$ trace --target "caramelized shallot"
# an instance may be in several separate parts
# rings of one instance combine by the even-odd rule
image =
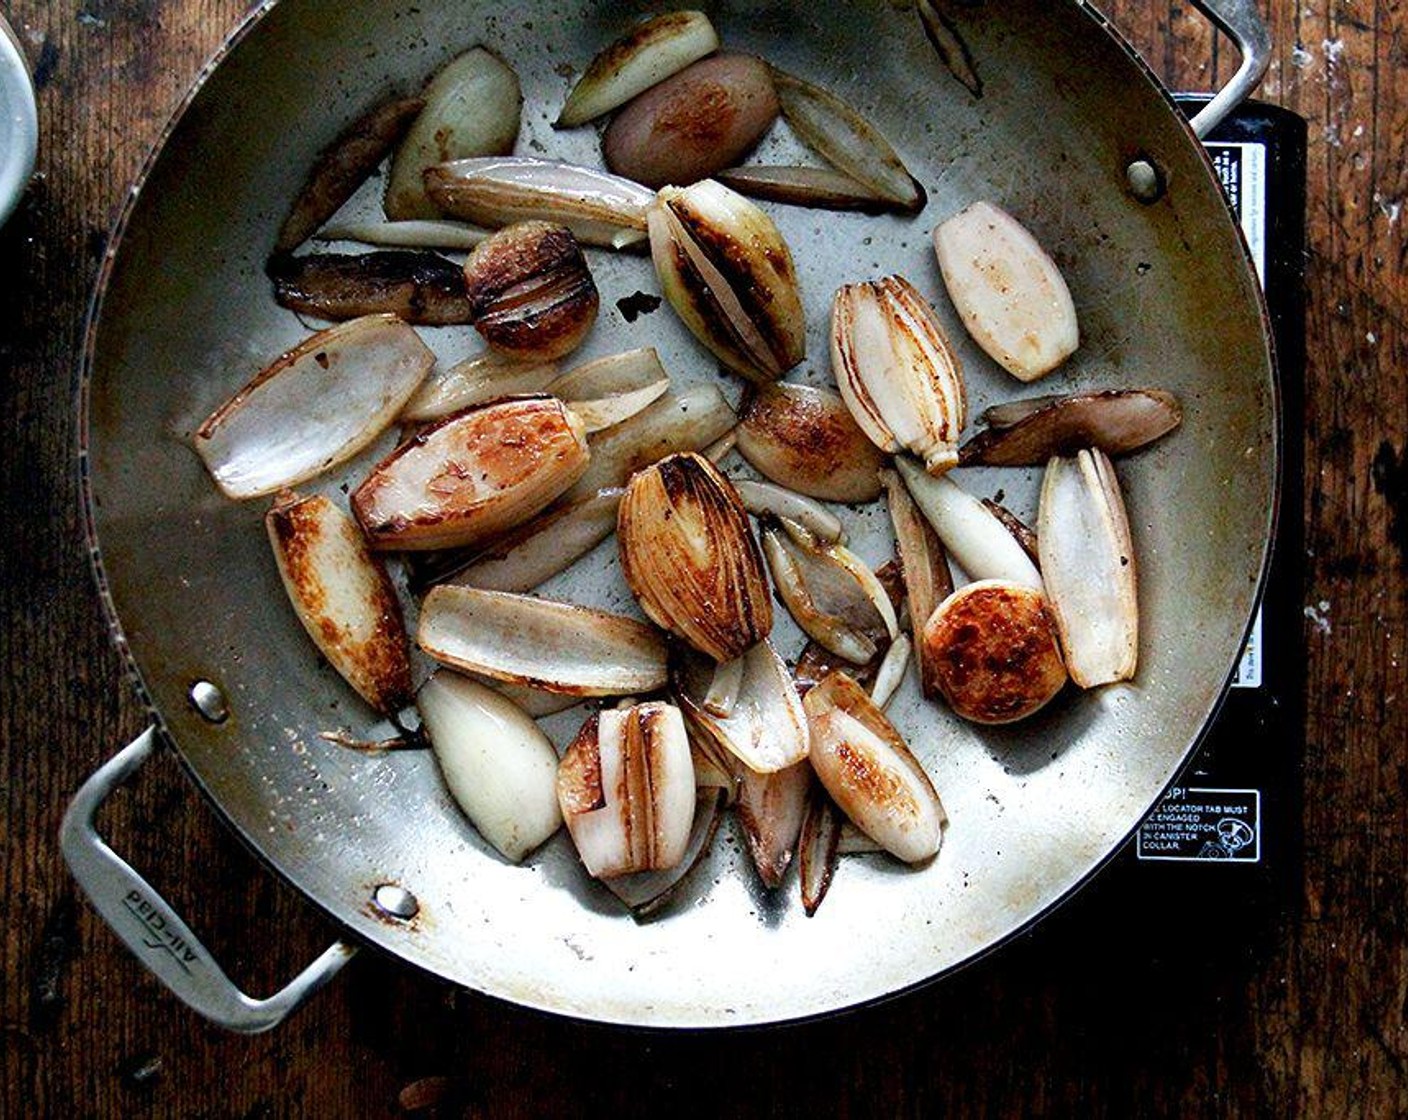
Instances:
[[[354,520],[326,497],[320,495],[304,497],[284,491],[265,517],[266,526],[282,582],[301,623],[325,658],[371,707],[384,714],[394,714],[410,703],[413,692],[408,644],[399,602],[381,559],[371,552]]]
[[[1137,450],[1169,433],[1181,423],[1182,410],[1175,395],[1158,389],[1110,390],[1038,398],[1028,402],[1015,402],[987,411],[983,417],[991,427],[966,442],[960,449],[960,463],[999,466],[1044,465],[1052,456],[1073,454],[1083,448],[1097,447],[1112,457]]]
[[[277,303],[291,310],[329,320],[344,320],[379,313],[394,314],[409,324],[436,325],[464,324],[470,320],[471,310],[463,274],[459,266],[431,251],[385,250],[357,255],[319,253],[296,257],[275,257],[266,268],[274,284]]]

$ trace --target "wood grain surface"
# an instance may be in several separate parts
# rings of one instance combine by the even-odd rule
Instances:
[[[1259,928],[1210,937],[1205,916],[1176,899],[1125,909],[1100,882],[1026,938],[937,987],[818,1024],[711,1036],[623,1031],[555,1019],[480,998],[368,953],[275,1033],[250,1039],[219,1033],[164,994],[79,898],[54,841],[64,805],[80,781],[145,723],[106,632],[83,541],[76,471],[75,377],[84,313],[117,207],[164,124],[206,59],[246,10],[241,0],[19,0],[4,6],[34,65],[42,125],[39,173],[19,213],[0,234],[0,370],[4,570],[0,583],[0,732],[6,774],[0,812],[5,933],[0,982],[0,1098],[6,1116],[243,1116],[544,1115],[716,1108],[730,1115],[1133,1115],[1384,1116],[1408,1114],[1406,875],[1408,871],[1408,678],[1404,637],[1408,596],[1408,311],[1402,207],[1408,185],[1408,6],[1392,0],[1273,0],[1267,5],[1278,53],[1260,94],[1309,120],[1308,379],[1304,415],[1285,418],[1305,431],[1307,737],[1303,771],[1301,872]],[[135,864],[154,876],[248,991],[272,991],[335,937],[335,929],[239,848],[170,758],[163,756],[107,809],[103,822]],[[1102,6],[1171,86],[1200,90],[1225,78],[1236,57],[1182,0],[1107,0]]]

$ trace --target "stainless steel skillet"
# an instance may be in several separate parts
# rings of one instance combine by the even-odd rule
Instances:
[[[793,1020],[871,1001],[939,976],[999,944],[1062,900],[1120,846],[1191,751],[1223,694],[1256,602],[1276,511],[1278,403],[1264,313],[1252,267],[1196,139],[1152,76],[1087,5],[1066,0],[996,0],[952,9],[985,84],[976,100],[943,68],[910,10],[895,4],[722,3],[707,6],[725,41],[833,88],[875,120],[930,192],[929,207],[915,219],[774,210],[798,260],[813,356],[793,376],[826,382],[824,326],[831,293],[841,282],[898,270],[931,295],[963,349],[975,408],[1021,393],[965,339],[940,292],[927,231],[971,200],[990,197],[1022,217],[1065,268],[1082,320],[1084,343],[1057,388],[1160,385],[1181,396],[1187,417],[1178,435],[1120,466],[1141,563],[1142,667],[1133,685],[1065,699],[1056,710],[1012,731],[958,727],[907,688],[891,711],[940,788],[952,821],[941,857],[917,873],[865,858],[848,862],[817,918],[757,890],[734,845],[720,841],[691,894],[656,921],[637,925],[584,877],[562,836],[523,868],[502,864],[455,810],[427,753],[362,756],[318,739],[322,729],[372,730],[369,715],[316,655],[285,604],[260,525],[264,507],[219,498],[187,442],[210,408],[307,329],[270,299],[262,266],[285,208],[316,152],[380,94],[415,87],[444,60],[476,41],[493,46],[519,70],[528,103],[519,148],[586,163],[596,156],[596,134],[549,129],[566,87],[562,64],[581,65],[636,15],[613,3],[427,4],[285,0],[258,9],[208,69],[144,172],[103,271],[86,348],[82,465],[97,569],[117,641],[131,665],[155,725],[84,785],[64,821],[64,854],[96,906],[139,956],[191,1005],[235,1030],[267,1029],[348,960],[352,943],[370,943],[455,982],[523,1004],[596,1020],[658,1026],[720,1026]],[[273,1000],[253,1001],[233,988],[179,917],[92,832],[96,805],[156,747],[167,740],[236,831],[266,861],[345,927],[348,935]],[[655,283],[643,259],[593,255],[606,313],[582,356],[653,343],[679,382],[719,375],[664,311],[627,324],[613,302]],[[1200,3],[1238,36],[1247,62],[1219,111],[1247,94],[1265,60],[1265,37],[1249,2]],[[630,603],[607,546],[545,591],[623,609]],[[891,546],[880,506],[846,514],[857,551],[879,561]],[[1011,471],[968,479],[1031,513],[1036,477]],[[426,332],[446,357],[470,348],[466,332]],[[760,158],[789,155],[780,138]]]

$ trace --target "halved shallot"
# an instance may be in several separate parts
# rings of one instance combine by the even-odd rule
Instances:
[[[699,11],[687,10],[661,14],[642,21],[597,54],[572,89],[554,126],[560,128],[575,127],[610,111],[719,48],[718,36],[705,14]]]
[[[551,837],[563,823],[556,792],[557,755],[550,741],[527,713],[498,691],[459,674],[442,669],[432,674],[415,697],[424,727],[451,794],[477,830],[505,858],[516,863]]]
[[[773,773],[803,760],[809,751],[807,725],[799,694],[786,667],[769,641],[758,642],[741,657],[743,674],[732,709],[727,716],[714,715],[705,709],[704,702],[716,669],[701,655],[681,651],[671,668],[672,692],[704,746],[722,760],[731,755],[754,773]]]
[[[706,863],[713,840],[723,816],[727,793],[723,788],[699,781],[698,765],[696,760],[696,800],[693,820],[683,856],[673,867],[662,871],[644,871],[616,876],[602,880],[603,885],[625,905],[637,921],[649,918],[666,906],[677,894],[680,887],[698,867]]]
[[[674,867],[684,858],[695,814],[696,792],[689,743],[680,709],[658,701],[623,709],[604,710],[588,719],[563,756],[557,775],[558,799],[570,834],[588,872],[597,879]]]
[[[984,351],[1021,381],[1032,381],[1052,371],[1079,347],[1079,330],[1073,300],[1059,269],[1027,229],[1008,213],[987,201],[980,201],[939,225],[933,233],[934,245],[946,288],[969,333]]]
[[[387,427],[429,372],[435,357],[412,328],[392,315],[375,315],[351,321],[316,334],[278,358],[203,422],[194,437],[194,445],[222,492],[236,500],[268,494],[303,481],[348,460],[371,443]]]
[[[373,220],[350,220],[331,223],[314,235],[314,240],[325,242],[334,241],[350,241],[384,247],[460,251],[468,251],[485,239],[490,231],[459,222],[423,219],[401,221]]]
[[[291,252],[306,240],[352,196],[401,137],[426,104],[422,98],[391,98],[379,103],[363,115],[321,152],[281,228],[275,246],[275,253]]]
[[[869,213],[877,213],[895,207],[892,202],[846,174],[826,168],[806,166],[745,165],[721,170],[713,177],[726,186],[750,197],[788,204],[835,210],[853,210]]]
[[[768,636],[774,619],[761,557],[742,504],[731,484],[711,462],[696,453],[673,455],[633,475],[620,506],[617,529],[623,575],[648,618],[721,663],[733,659]]]
[[[509,396],[542,393],[560,374],[555,361],[519,359],[490,349],[462,360],[447,369],[434,371],[403,409],[400,416],[403,421],[422,422],[441,418],[475,405],[481,405]]]
[[[903,212],[916,213],[923,208],[927,199],[924,189],[908,170],[885,138],[855,110],[835,94],[773,67],[772,74],[784,118],[801,140],[839,170],[865,186]]]
[[[542,361],[561,357],[578,347],[596,320],[600,301],[597,288],[578,242],[566,226],[535,220],[521,222],[496,231],[472,251],[464,265],[470,320],[487,343],[496,350],[521,359]]]
[[[613,119],[603,135],[603,157],[614,173],[653,187],[693,184],[738,161],[757,144],[776,119],[780,108],[767,63],[751,55],[725,52],[695,62],[631,101]]]
[[[908,490],[895,472],[887,470],[879,474],[886,493],[888,509],[895,533],[897,550],[902,568],[911,629],[914,635],[914,654],[924,695],[933,699],[937,689],[926,664],[923,642],[919,640],[924,628],[937,606],[953,592],[953,580],[944,547],[934,529],[920,512]]]
[[[942,602],[921,630],[916,629],[931,678],[957,715],[982,724],[1001,724],[1023,719],[1041,708],[1059,692],[1068,678],[1044,594],[1030,587],[1000,580],[981,580],[959,589]]]
[[[1182,410],[1174,394],[1156,389],[1095,391],[1016,402],[988,410],[983,417],[990,426],[959,448],[960,463],[996,466],[1044,465],[1053,455],[1071,455],[1083,448],[1098,447],[1111,457],[1137,450],[1167,434],[1181,423]]]
[[[897,731],[861,687],[844,673],[833,672],[807,694],[803,701],[811,730],[811,763],[824,787],[843,812],[866,833],[902,862],[916,863],[933,857],[940,849],[947,817],[934,786]]]
[[[573,696],[623,696],[651,692],[667,683],[666,646],[658,631],[633,619],[573,604],[465,587],[443,585],[432,588],[422,603],[417,640],[423,651],[440,662],[485,677]]]
[[[878,653],[882,641],[896,637],[899,627],[893,607],[873,571],[851,551],[837,544],[826,545],[800,530],[772,520],[762,525],[763,546],[778,594],[804,632],[836,655],[855,664],[866,664]]]
[[[741,454],[756,470],[775,483],[814,498],[850,503],[871,501],[881,493],[876,472],[885,465],[885,457],[855,422],[842,398],[829,390],[793,383],[780,382],[757,386],[745,394],[740,410],[737,445]]]
[[[392,715],[410,703],[413,691],[408,644],[399,602],[381,559],[372,553],[353,518],[321,494],[304,498],[287,491],[281,494],[264,519],[280,576],[301,623],[330,664],[377,711]]]
[[[563,501],[573,501],[590,496],[604,489],[624,487],[634,473],[672,454],[700,450],[724,436],[735,425],[735,414],[716,384],[702,381],[676,393],[669,392],[645,409],[615,427],[593,435],[590,440],[591,461],[585,474],[563,497]]]
[[[807,805],[808,790],[813,780],[811,766],[804,760],[769,774],[758,774],[743,766],[738,767],[740,775],[738,800],[735,806],[754,864],[764,885],[769,888],[779,887],[795,853]]]
[[[996,579],[1014,582],[1038,589],[1042,588],[1042,576],[1019,543],[1001,521],[980,500],[961,488],[949,477],[933,478],[902,457],[896,460],[896,466],[910,494],[938,535],[948,552],[971,579]]]
[[[844,286],[835,294],[831,322],[831,350],[833,370],[841,395],[858,425],[880,450],[890,453],[908,449],[920,457],[931,474],[940,474],[957,464],[957,443],[966,419],[966,394],[960,361],[930,306],[909,282],[898,275]]]
[[[329,320],[345,320],[378,313],[394,314],[409,323],[437,326],[460,324],[470,321],[471,310],[461,267],[433,252],[421,250],[380,250],[358,255],[323,253],[276,257],[266,266],[279,304],[297,312]]]
[[[1047,466],[1040,503],[1039,546],[1047,590],[1071,678],[1084,689],[1134,677],[1138,654],[1138,622],[1136,565],[1128,520],[1113,464],[1103,452],[1082,450],[1074,458],[1054,457]]]
[[[557,503],[528,521],[495,540],[446,581],[456,584],[491,590],[521,593],[530,591],[566,569],[615,532],[623,489],[613,488],[571,503]]]
[[[808,917],[813,917],[828,892],[839,862],[839,844],[846,821],[840,809],[817,781],[810,789],[799,840],[799,876],[804,910]]]
[[[576,367],[564,374],[549,386],[549,391],[567,403],[582,421],[587,432],[591,433],[612,427],[639,413],[666,393],[670,386],[669,376],[661,363],[654,347],[644,347],[596,359]]]
[[[508,154],[515,144],[520,124],[522,94],[517,75],[501,58],[478,45],[452,60],[432,78],[423,91],[424,107],[395,154],[388,179],[385,200],[386,215],[393,220],[438,218],[440,213],[426,195],[423,174],[428,167],[459,158]]]
[[[844,531],[840,519],[825,506],[796,492],[774,484],[743,480],[733,480],[735,488],[748,512],[759,518],[771,518],[782,521],[791,521],[825,544],[844,543]]]
[[[574,483],[587,468],[589,454],[580,422],[560,401],[549,397],[521,397],[475,408],[439,420],[383,458],[351,496],[353,511],[375,547],[385,549],[442,549],[479,542],[529,519]]]
[[[728,369],[760,382],[775,381],[805,357],[805,320],[791,251],[771,219],[751,201],[710,179],[683,189],[665,187],[647,216],[653,261],[665,296],[687,327]]]
[[[582,242],[619,249],[646,240],[646,210],[654,201],[656,192],[631,180],[596,169],[532,157],[504,156],[459,160],[434,166],[425,171],[426,188],[434,204],[444,213],[495,229],[525,220],[540,219],[564,225]]]

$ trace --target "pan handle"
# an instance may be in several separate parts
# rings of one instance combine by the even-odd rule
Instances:
[[[101,916],[138,959],[180,999],[211,1022],[235,1032],[254,1034],[274,1028],[306,999],[332,979],[356,952],[356,946],[338,940],[280,991],[266,999],[255,999],[242,992],[224,973],[187,925],[145,879],[106,844],[94,826],[97,811],[113,790],[134,775],[156,750],[156,728],[150,728],[86,779],[65,813],[60,832],[61,848],[69,869]]]
[[[1198,139],[1205,139],[1229,114],[1249,98],[1265,74],[1271,61],[1272,45],[1269,30],[1261,14],[1256,0],[1193,0],[1194,5],[1220,30],[1235,42],[1241,56],[1241,63],[1233,78],[1192,118],[1191,127]]]

